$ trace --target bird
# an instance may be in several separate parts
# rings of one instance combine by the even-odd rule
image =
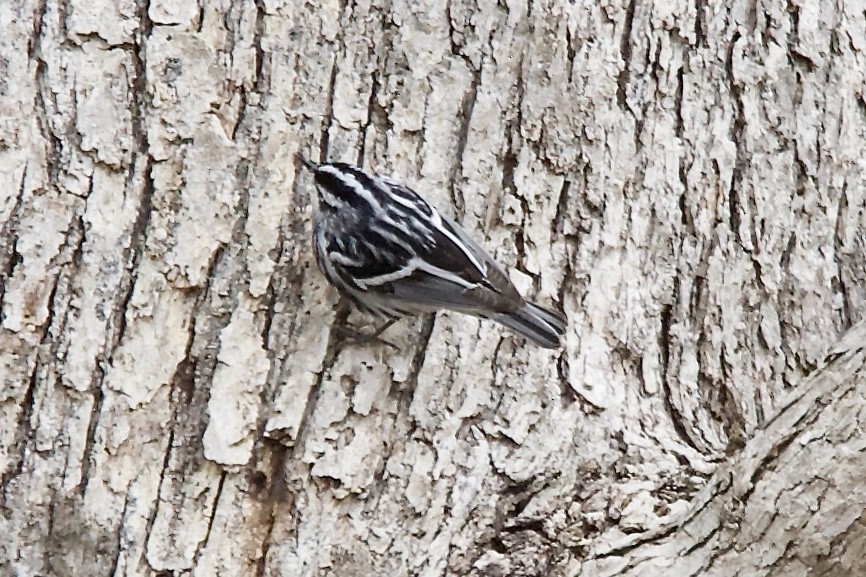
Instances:
[[[375,336],[399,318],[448,310],[494,321],[514,331],[540,347],[558,349],[566,329],[566,316],[523,298],[500,265],[456,223],[426,201],[407,185],[342,162],[316,163],[298,155],[300,161],[313,175],[318,194],[313,221],[313,247],[317,264],[327,281],[361,310],[389,321]]]

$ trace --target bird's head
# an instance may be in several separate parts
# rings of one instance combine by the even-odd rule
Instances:
[[[368,213],[372,209],[369,189],[365,188],[363,180],[370,178],[358,169],[344,163],[322,163],[318,164],[304,158],[299,155],[299,159],[303,166],[312,172],[317,186],[320,210],[343,211],[351,210],[357,213]]]

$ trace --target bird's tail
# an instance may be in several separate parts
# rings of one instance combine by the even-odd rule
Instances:
[[[489,318],[506,326],[540,346],[546,348],[553,349],[561,347],[560,338],[564,333],[566,328],[566,318],[560,313],[551,311],[533,303],[528,302],[523,308],[516,312],[507,314],[503,313],[490,315]]]

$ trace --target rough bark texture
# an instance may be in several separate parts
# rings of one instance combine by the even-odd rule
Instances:
[[[0,533],[0,575],[287,575],[639,575],[858,576],[866,573],[866,403],[864,303],[866,286],[866,12],[856,1],[609,2],[331,1],[12,0],[0,3]],[[570,327],[562,352],[535,349],[490,323],[451,314],[400,323],[387,333],[398,349],[349,343],[332,327],[366,320],[344,312],[316,269],[309,247],[312,182],[298,171],[295,153],[358,163],[410,182],[489,247],[524,293],[566,311]]]

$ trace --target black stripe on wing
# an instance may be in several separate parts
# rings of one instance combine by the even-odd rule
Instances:
[[[467,256],[463,249],[454,242],[438,228],[430,226],[433,233],[435,248],[421,255],[425,261],[438,268],[446,270],[455,274],[470,284],[483,284],[487,276]],[[443,225],[456,239],[460,238],[444,220]],[[477,261],[484,267],[484,260],[476,257]],[[467,247],[463,245],[466,250],[472,252],[472,247]]]
[[[404,184],[388,179],[380,177],[381,181],[388,187],[391,195],[397,199],[393,204],[401,209],[418,213],[424,218],[431,219],[433,216],[434,209],[422,198],[413,190]]]
[[[452,240],[437,228],[437,242],[445,248],[429,255],[429,261],[440,268],[444,268],[457,274],[463,279],[491,293],[481,297],[485,305],[495,310],[502,311],[515,310],[524,304],[522,298],[503,270],[482,247],[472,240],[462,228],[448,218],[440,215],[441,221],[441,228],[448,232],[456,241]],[[482,267],[483,273],[476,267],[475,261]]]
[[[361,281],[393,273],[406,267],[412,259],[413,254],[406,244],[401,242],[394,242],[393,237],[382,233],[373,228],[365,230],[364,235],[347,235],[331,241],[327,249],[330,254],[334,253],[342,257],[337,264],[346,271],[356,288],[363,290],[357,281]]]
[[[461,244],[463,239],[449,228],[450,236],[434,227],[436,244],[434,249],[417,253],[409,275],[389,281],[380,286],[379,290],[390,294],[395,301],[403,303],[413,303],[417,310],[451,309],[471,314],[478,314],[483,311],[507,314],[520,309],[526,304],[503,271],[476,245],[468,246],[465,253],[450,237],[455,237]],[[470,253],[474,259],[487,268],[484,275],[466,253]]]

